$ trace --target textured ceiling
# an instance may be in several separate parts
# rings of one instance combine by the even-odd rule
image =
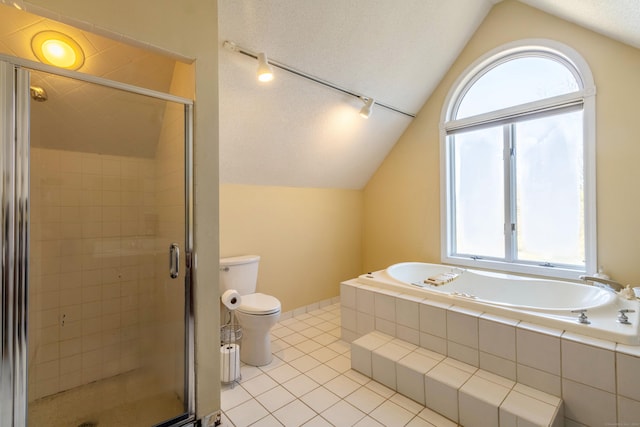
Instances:
[[[325,80],[411,113],[418,112],[492,6],[501,0],[351,0],[219,0],[220,74],[220,163],[221,183],[232,183],[360,189],[364,186],[411,121],[408,117],[376,107],[368,120],[361,119],[357,113],[363,104],[358,99],[339,93],[276,69],[274,82],[266,84],[256,82],[256,60],[222,48],[223,40],[229,40],[255,52],[265,52],[268,57]],[[636,47],[640,47],[640,0],[521,0],[522,2]]]
[[[522,2],[556,16],[635,47],[640,49],[640,0],[519,0]]]
[[[253,51],[265,51],[268,57],[325,80],[411,113],[419,110],[493,4],[490,0],[404,0],[400,2],[389,0],[219,0],[219,39],[232,41]],[[231,183],[359,189],[363,187],[411,121],[409,117],[376,106],[367,121],[357,114],[363,104],[360,100],[276,69],[275,80],[263,85],[256,81],[256,60],[221,48],[220,53],[220,165],[221,183]]]
[[[252,184],[360,189],[364,186],[412,119],[376,106],[369,120],[361,119],[357,114],[363,103],[357,99],[276,69],[276,79],[268,84],[257,83],[255,76],[256,60],[221,48],[223,40],[231,40],[254,51],[264,51],[272,58],[325,80],[411,113],[418,112],[496,0],[273,0],[219,0],[220,74],[220,160],[221,182]],[[50,102],[33,105],[34,116],[48,110],[52,113],[32,135],[36,146],[46,144],[39,137],[46,134],[51,148],[88,150],[112,154],[147,156],[153,151],[162,117],[162,107],[141,106],[124,100],[117,92],[98,90],[87,84],[65,84],[64,79],[34,76],[34,83],[42,84],[49,92]],[[79,71],[168,93],[175,62],[169,58],[26,13],[9,6],[0,5],[0,53],[35,60],[28,44],[34,33],[45,29],[54,29],[67,33],[81,44],[87,55],[86,64]],[[524,3],[636,47],[640,48],[640,0],[519,0]],[[74,134],[72,138],[54,137],[63,130]],[[117,116],[107,114],[107,107],[116,104]]]
[[[37,72],[33,72],[31,78],[32,86],[42,86],[50,98],[45,102],[32,102],[31,115],[31,141],[33,146],[66,150],[141,157],[153,157],[159,137],[165,104],[153,99],[91,84]],[[67,34],[79,43],[86,56],[85,64],[77,71],[163,92],[169,91],[176,60],[149,51],[121,43],[7,6],[0,5],[0,53],[25,59],[37,61],[31,50],[30,43],[32,36],[43,30],[55,30]]]

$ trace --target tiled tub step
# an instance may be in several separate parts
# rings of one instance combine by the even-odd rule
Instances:
[[[559,398],[456,360],[382,333],[374,331],[353,341],[351,345],[351,364],[353,369],[418,402],[452,420],[467,427],[522,427],[543,426],[560,427],[564,421],[562,400]]]

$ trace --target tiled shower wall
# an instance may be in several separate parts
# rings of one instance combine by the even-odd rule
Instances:
[[[31,400],[134,369],[140,364],[141,351],[140,332],[145,322],[151,322],[153,318],[151,291],[155,282],[154,252],[158,221],[156,212],[154,160],[36,148],[31,149],[31,196],[29,354],[29,396]]]

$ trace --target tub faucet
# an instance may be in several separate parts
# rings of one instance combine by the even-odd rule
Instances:
[[[593,276],[582,275],[578,278],[587,282],[591,282],[597,286],[606,289],[614,291],[620,291],[626,287],[618,282],[608,279]],[[601,284],[606,286],[599,286],[596,284]]]

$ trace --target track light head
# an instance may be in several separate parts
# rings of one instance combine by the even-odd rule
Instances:
[[[262,82],[267,82],[273,80],[273,71],[269,63],[265,54],[263,53],[258,53],[257,56],[258,63],[258,67],[257,72],[258,80]]]
[[[360,111],[360,116],[366,119],[368,119],[371,114],[373,106],[375,103],[374,99],[372,98],[361,97],[361,99],[365,104]]]

